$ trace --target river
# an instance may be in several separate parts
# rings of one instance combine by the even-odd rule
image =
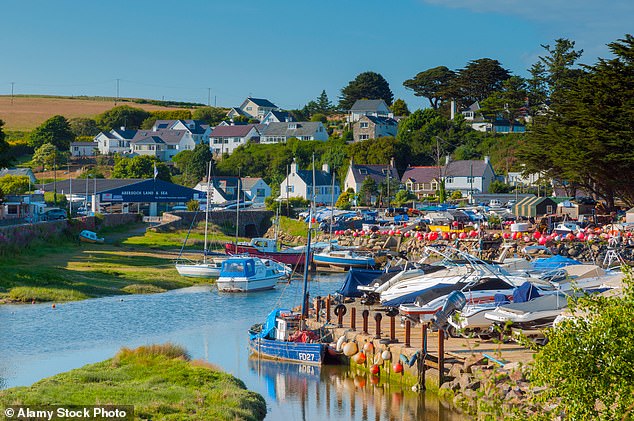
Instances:
[[[295,281],[289,285],[279,284],[277,290],[246,294],[220,294],[214,288],[199,286],[159,294],[119,296],[59,304],[54,308],[49,304],[0,306],[0,389],[31,384],[45,377],[112,357],[122,347],[134,347],[146,344],[172,342],[184,346],[193,358],[202,358],[243,380],[248,388],[263,395],[267,403],[267,420],[433,420],[457,421],[464,417],[446,408],[431,394],[415,394],[405,387],[383,384],[373,384],[367,376],[351,372],[345,367],[314,367],[248,359],[247,330],[252,324],[261,322],[274,306],[292,306],[301,302],[301,282]],[[334,292],[341,284],[341,275],[318,275],[310,284],[311,296],[324,295]]]

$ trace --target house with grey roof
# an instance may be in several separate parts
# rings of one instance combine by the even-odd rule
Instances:
[[[18,176],[24,176],[28,177],[31,183],[35,184],[37,180],[31,168],[4,168],[0,170],[0,178],[7,175]]]
[[[371,178],[376,182],[377,187],[382,183],[387,180],[388,174],[391,180],[400,180],[398,173],[393,161],[389,164],[384,165],[356,164],[351,160],[344,182],[344,190],[352,189],[356,193],[360,192],[363,183],[367,178]]]
[[[218,157],[222,157],[223,154],[230,154],[238,147],[245,144],[250,141],[259,141],[260,137],[260,133],[255,124],[246,124],[244,125],[219,125],[212,130],[210,136],[210,148],[213,154]]]
[[[290,167],[290,172],[280,185],[280,194],[279,199],[283,200],[287,198],[298,197],[308,200],[312,200],[313,196],[313,173],[312,169],[302,170],[298,169],[297,162],[294,160]],[[321,170],[315,170],[315,202],[318,203],[330,204],[333,198],[333,177],[328,164],[324,164]],[[341,193],[339,186],[335,179],[334,188],[334,200],[336,201]]]
[[[210,126],[203,121],[199,120],[157,120],[151,129],[154,131],[166,129],[177,130],[183,130],[189,133],[196,144],[204,143],[207,144],[211,130]]]
[[[401,179],[401,182],[409,192],[416,194],[419,199],[423,199],[424,196],[435,195],[439,187],[438,179],[441,179],[442,167],[434,166],[408,166]]]
[[[386,136],[396,136],[398,128],[398,122],[392,117],[368,115],[361,115],[359,119],[352,124],[353,138],[355,142],[370,139],[375,139]]]
[[[260,143],[266,144],[277,143],[285,143],[291,138],[296,138],[300,140],[312,140],[327,141],[329,136],[325,127],[321,122],[272,122],[261,126],[261,130]]]
[[[193,188],[206,193],[210,188],[210,203],[215,204],[222,204],[229,201],[235,201],[237,196],[238,186],[238,177],[213,176],[211,180],[211,185],[209,186],[205,178]],[[256,203],[264,203],[265,198],[271,195],[271,188],[266,184],[262,178],[256,177],[243,177],[239,179],[240,182],[241,198]]]
[[[466,160],[452,161],[447,156],[447,163],[444,167],[442,173],[445,184],[446,191],[461,191],[463,196],[480,193],[488,193],[490,184],[497,178],[488,156],[484,156],[484,160]]]
[[[94,137],[94,141],[97,142],[99,153],[103,155],[111,155],[116,153],[125,154],[129,154],[131,151],[130,143],[136,134],[137,130],[132,130],[122,127],[119,129],[113,129],[108,132],[101,132]]]
[[[286,111],[278,111],[274,110],[269,112],[265,116],[261,121],[262,124],[274,123],[287,122],[291,122],[295,120],[290,113]]]
[[[362,99],[355,102],[350,110],[347,118],[349,123],[353,123],[359,120],[363,116],[387,117],[392,118],[394,117],[386,102],[381,99],[376,99],[370,100],[366,99]]]
[[[235,118],[236,117],[241,116],[249,118],[251,118],[252,117],[240,108],[238,107],[231,107],[227,113],[226,116],[231,120]]]
[[[268,100],[260,98],[247,97],[239,107],[235,108],[231,108],[227,114],[230,119],[240,115],[250,118],[254,118],[262,121],[265,116],[271,111],[280,110],[277,106]]]
[[[196,144],[191,133],[185,130],[161,129],[157,130],[139,130],[131,141],[132,154],[155,156],[162,161],[169,161],[176,154],[184,150],[193,150]]]

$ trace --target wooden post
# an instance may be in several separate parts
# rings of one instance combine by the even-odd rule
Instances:
[[[329,323],[331,319],[331,314],[330,309],[331,305],[330,300],[330,293],[326,298],[326,323]]]
[[[426,386],[426,374],[427,366],[426,362],[427,352],[427,324],[423,324],[422,327],[422,367],[421,372],[422,370],[421,382],[422,390],[425,390]]]
[[[315,306],[316,314],[316,321],[319,322],[320,320],[321,301],[321,297],[317,295],[316,300]]]
[[[438,387],[442,386],[444,379],[444,330],[439,329],[438,334],[438,362],[439,380]]]
[[[392,343],[396,343],[399,341],[396,339],[395,332],[396,334],[395,327],[395,316],[390,316],[390,342]]]
[[[383,317],[381,313],[377,312],[378,313],[375,313],[374,317],[376,324],[376,328],[375,339],[380,339],[381,337],[381,323],[382,317]]]
[[[364,334],[368,334],[368,324],[369,312],[366,308],[366,310],[363,310],[362,314],[363,322],[363,332]]]
[[[340,328],[343,327],[343,321],[345,306],[343,307],[339,307],[338,305],[339,309],[337,312],[337,320],[338,326],[336,326]],[[337,308],[336,309],[337,311]]]
[[[352,306],[351,311],[351,323],[350,321],[351,330],[355,331],[356,329],[356,307]]]
[[[411,324],[410,320],[406,320],[405,323],[405,341],[404,346],[407,348],[411,346],[410,343],[410,334]]]

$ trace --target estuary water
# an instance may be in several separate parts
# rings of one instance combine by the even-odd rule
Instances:
[[[49,304],[0,306],[0,389],[31,384],[45,377],[110,358],[122,347],[135,347],[147,344],[170,342],[184,346],[193,358],[207,360],[244,381],[248,388],[263,395],[267,403],[267,420],[463,420],[462,416],[446,408],[431,394],[417,394],[405,387],[373,383],[367,376],[349,371],[346,367],[332,366],[316,367],[249,359],[247,328],[262,321],[275,306],[291,307],[301,302],[301,282],[295,281],[290,284],[281,284],[273,291],[244,294],[223,294],[211,287],[192,287],[159,294],[110,297],[60,304],[54,308]],[[332,294],[342,283],[342,275],[316,275],[310,283],[310,294],[314,296]]]

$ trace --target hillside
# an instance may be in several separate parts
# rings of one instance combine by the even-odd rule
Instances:
[[[114,107],[114,101],[110,98],[104,98],[96,97],[92,99],[87,98],[57,97],[15,96],[11,105],[11,96],[0,96],[0,119],[5,122],[4,130],[20,130],[27,131],[33,129],[54,115],[62,115],[68,119],[76,117],[92,117]],[[117,105],[127,105],[149,111],[164,110],[177,110],[186,108],[168,107],[146,104],[141,104],[120,99]]]

